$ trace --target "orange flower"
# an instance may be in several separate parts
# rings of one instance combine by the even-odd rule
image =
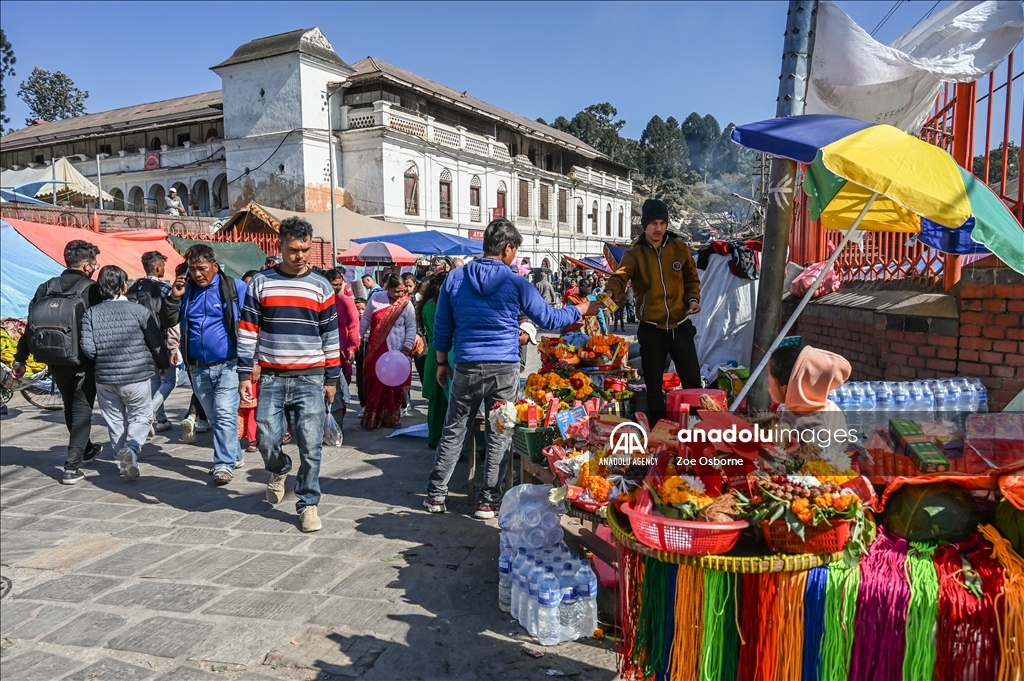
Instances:
[[[834,497],[832,504],[833,509],[841,513],[846,511],[852,503],[860,500],[855,494],[845,494]]]

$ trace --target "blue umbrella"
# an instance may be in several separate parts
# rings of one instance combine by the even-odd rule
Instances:
[[[483,254],[482,242],[450,234],[434,231],[412,232],[357,238],[352,242],[360,244],[378,241],[394,244],[401,247],[412,253],[424,255],[439,255],[458,256]]]

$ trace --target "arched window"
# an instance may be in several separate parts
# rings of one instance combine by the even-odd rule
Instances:
[[[214,178],[212,190],[213,198],[213,210],[216,211],[228,208],[228,191],[226,174],[220,174]]]
[[[481,222],[481,183],[479,177],[475,175],[471,178],[469,195],[470,201],[470,219],[474,222]]]
[[[599,209],[598,202],[594,201],[592,206],[591,219],[592,223],[591,228],[591,234],[596,235],[599,233]]]
[[[618,217],[618,237],[623,238],[624,236],[624,208],[620,206]]]
[[[157,151],[161,150],[162,144],[160,137],[153,137],[150,142],[150,148]]]
[[[418,193],[418,170],[417,165],[413,162],[409,162],[404,173],[404,195],[405,215],[419,216]]]
[[[493,217],[505,217],[507,208],[507,188],[504,181],[500,181],[498,185],[496,197],[496,205]]]
[[[606,210],[605,231],[605,235],[610,237],[612,234],[612,212],[611,205],[607,203]]]
[[[584,207],[582,201],[578,201],[576,208],[576,224],[575,229],[576,233],[580,234],[584,234]]]
[[[441,219],[452,219],[451,185],[452,181],[451,173],[445,168],[440,175],[439,186],[439,210]]]

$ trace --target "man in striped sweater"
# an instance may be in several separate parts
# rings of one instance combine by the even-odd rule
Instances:
[[[312,227],[305,219],[294,217],[282,221],[279,230],[279,244],[282,260],[276,267],[258,272],[250,282],[241,314],[238,336],[238,350],[241,400],[252,400],[252,380],[259,381],[257,416],[257,440],[266,468],[272,475],[265,495],[270,504],[280,503],[285,495],[285,482],[293,462],[281,448],[289,417],[294,417],[293,435],[299,449],[300,461],[294,488],[302,532],[312,532],[322,529],[317,509],[320,498],[319,472],[323,437],[325,404],[333,401],[341,369],[339,340],[334,291],[326,279],[311,270],[308,263],[312,242]]]

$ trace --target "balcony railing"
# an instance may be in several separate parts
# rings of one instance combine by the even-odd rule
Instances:
[[[570,177],[578,181],[587,183],[600,188],[607,188],[620,193],[630,194],[632,191],[632,185],[631,181],[620,178],[614,175],[610,175],[602,171],[596,171],[589,167],[585,168],[576,166],[573,166],[570,172]]]
[[[163,150],[155,150],[143,149],[136,152],[120,152],[100,160],[100,171],[103,176],[171,168],[181,168],[195,165],[201,162],[220,160],[224,160],[224,148],[222,142],[214,141],[208,144],[192,145],[187,147]],[[86,177],[96,177],[96,157],[89,157],[84,160],[69,158],[76,169]],[[146,166],[147,159],[158,158],[159,165],[155,168]],[[154,158],[151,154],[158,154]]]

